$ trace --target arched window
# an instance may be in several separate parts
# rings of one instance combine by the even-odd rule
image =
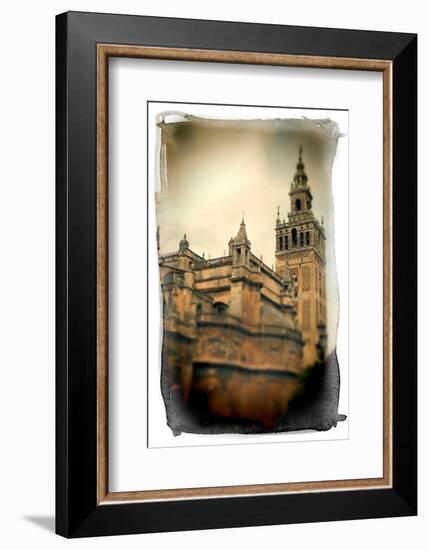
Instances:
[[[202,312],[202,304],[197,304],[196,307],[196,316],[199,317],[201,316]]]
[[[213,306],[213,310],[214,314],[220,317],[225,315],[227,311],[227,305],[221,302],[216,302]]]
[[[295,203],[295,207],[297,211],[300,211],[302,207],[301,200],[301,199],[297,198],[299,199],[296,199]]]
[[[296,228],[293,228],[291,232],[292,238],[292,246],[295,247],[297,246],[297,232]]]

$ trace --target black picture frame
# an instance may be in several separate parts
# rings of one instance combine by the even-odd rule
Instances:
[[[134,16],[69,12],[56,17],[56,533],[66,537],[77,537],[341,520],[416,515],[417,509],[417,127],[417,35],[409,34]],[[96,284],[97,262],[96,249],[97,227],[96,221],[97,123],[96,87],[97,69],[96,48],[99,43],[211,50],[235,51],[392,61],[392,276],[392,323],[393,479],[391,488],[329,491],[235,497],[97,504],[97,345]]]

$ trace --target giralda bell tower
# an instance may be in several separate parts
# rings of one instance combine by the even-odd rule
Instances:
[[[304,350],[304,366],[311,366],[318,357],[320,340],[325,343],[326,311],[326,284],[325,233],[323,225],[316,219],[312,210],[312,203],[313,199],[302,159],[302,147],[300,147],[298,161],[289,194],[291,208],[288,214],[288,221],[280,220],[280,213],[278,208],[276,224],[276,272],[285,278],[289,273],[295,284],[297,303],[297,315],[305,343]]]

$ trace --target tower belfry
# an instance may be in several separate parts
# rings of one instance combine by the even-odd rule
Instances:
[[[316,219],[312,210],[313,197],[308,182],[308,178],[303,161],[303,150],[300,145],[296,170],[289,190],[290,206],[287,221],[281,220],[278,211],[275,228],[276,238],[275,258],[276,262],[275,271],[284,278],[289,272],[295,284],[297,303],[297,316],[305,344],[304,349],[304,366],[313,365],[318,356],[317,346],[320,339],[320,332],[325,331],[326,319],[326,282],[325,233],[323,225]]]

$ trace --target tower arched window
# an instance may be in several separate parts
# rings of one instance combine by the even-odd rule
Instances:
[[[293,228],[291,232],[292,240],[292,247],[296,247],[297,245],[297,232],[296,228]]]
[[[295,203],[295,207],[297,211],[300,211],[302,207],[302,203],[300,198],[296,199]]]

